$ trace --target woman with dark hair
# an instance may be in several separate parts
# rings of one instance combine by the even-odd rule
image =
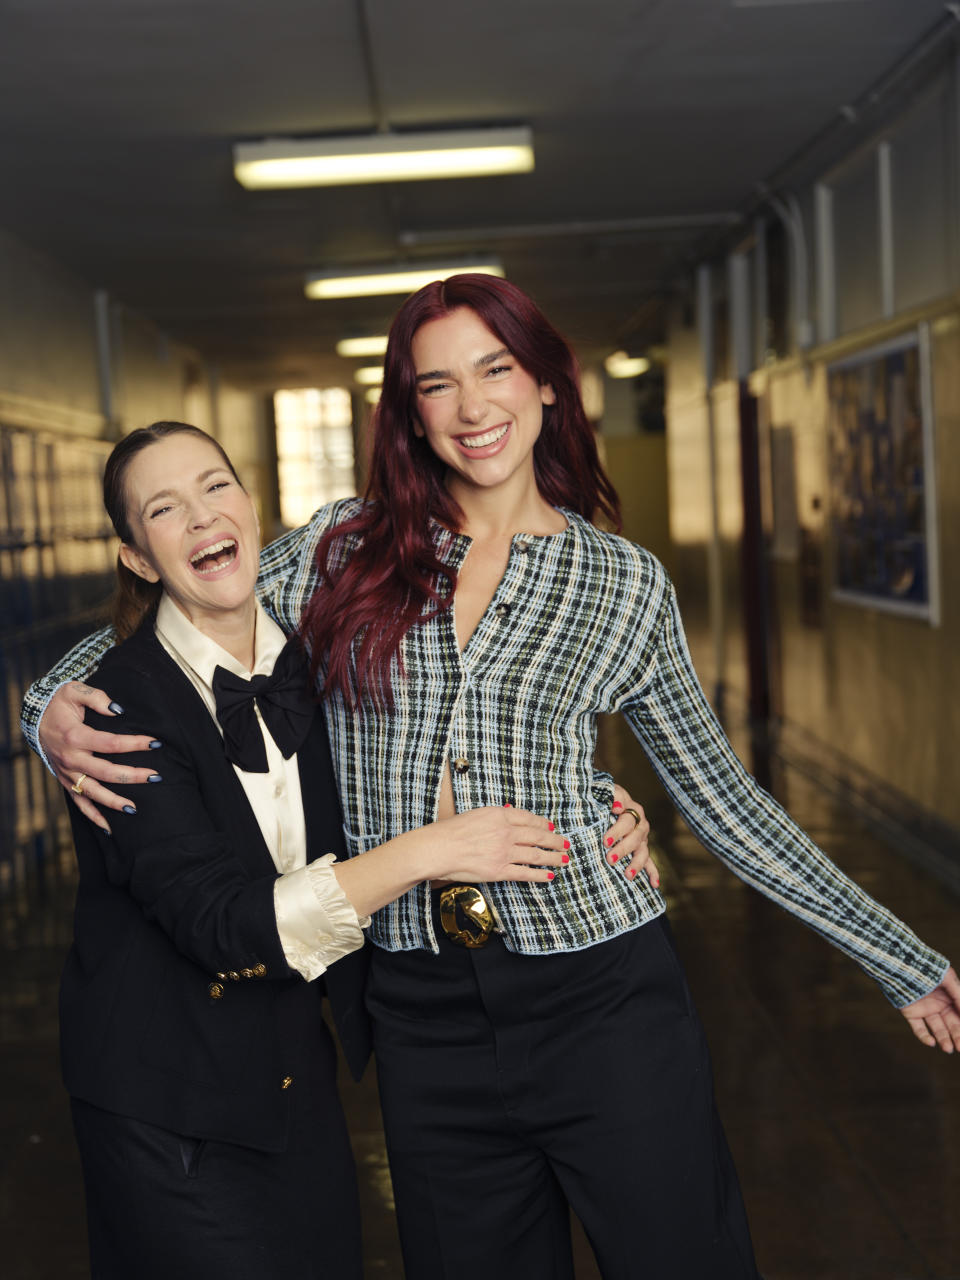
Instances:
[[[259,589],[283,623],[302,621],[315,669],[324,682],[334,761],[344,799],[347,851],[356,856],[394,833],[475,805],[514,803],[551,814],[571,843],[570,862],[552,884],[420,885],[374,914],[368,996],[406,1270],[410,1280],[490,1275],[569,1280],[568,1202],[586,1226],[606,1280],[733,1280],[757,1275],[739,1189],[713,1102],[707,1047],[673,945],[657,883],[618,858],[606,825],[612,783],[593,768],[596,714],[618,710],[627,718],[688,825],[737,874],[826,936],[875,978],[924,1043],[960,1046],[960,984],[947,962],[841,873],[741,767],[702,694],[689,661],[672,586],[650,554],[592,523],[598,512],[617,525],[617,505],[581,406],[572,354],[529,298],[507,282],[466,274],[426,287],[403,304],[391,330],[366,499],[335,504],[266,550]],[[63,778],[89,759],[46,720],[42,736]],[[40,686],[26,718],[34,726],[50,686]],[[84,669],[86,646],[54,678]]]
[[[91,681],[123,701],[125,724],[162,735],[163,752],[142,752],[143,764],[162,757],[163,776],[153,773],[137,804],[114,815],[110,834],[72,812],[80,874],[74,938],[61,985],[61,1056],[84,1173],[94,1278],[241,1277],[257,1280],[361,1277],[357,1197],[350,1149],[336,1091],[335,1054],[319,1008],[325,985],[349,1065],[358,1076],[370,1051],[363,1001],[363,928],[371,912],[424,877],[550,879],[563,861],[563,839],[549,822],[517,809],[489,808],[413,831],[343,863],[342,822],[323,721],[298,642],[288,642],[254,598],[260,535],[254,507],[218,442],[187,424],[165,422],[134,432],[115,447],[106,465],[103,498],[120,540],[116,633],[121,639]]]

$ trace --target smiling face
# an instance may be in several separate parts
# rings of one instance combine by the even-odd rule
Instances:
[[[459,486],[488,489],[515,482],[535,484],[532,450],[541,431],[543,406],[555,403],[553,390],[532,377],[474,311],[464,307],[422,325],[413,338],[412,353],[417,382],[417,434],[426,438],[436,456],[447,465],[447,486],[454,492]]]
[[[127,523],[134,541],[121,544],[120,556],[126,566],[149,582],[161,581],[166,592],[197,628],[206,632],[221,625],[227,614],[251,612],[259,559],[259,530],[253,502],[232,473],[214,443],[187,432],[170,435],[142,449],[130,460],[123,478]]]

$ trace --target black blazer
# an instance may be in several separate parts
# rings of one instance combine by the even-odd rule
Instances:
[[[79,865],[74,937],[61,984],[60,1014],[62,1074],[69,1094],[98,1106],[190,1136],[219,1139],[273,1152],[285,1149],[291,1085],[286,1085],[296,1020],[320,1018],[324,983],[347,1062],[358,1079],[370,1053],[370,1033],[363,1006],[366,948],[334,963],[321,980],[309,984],[285,963],[275,919],[273,889],[277,872],[238,777],[225,757],[218,728],[186,676],[158,642],[150,619],[135,635],[108,653],[90,683],[106,690],[125,710],[120,720],[88,714],[89,724],[110,731],[149,733],[162,741],[163,749],[113,758],[162,773],[163,782],[131,788],[137,815],[104,810],[114,834],[108,836],[69,805]],[[308,858],[344,852],[341,815],[323,716],[320,708],[298,758],[306,823]]]

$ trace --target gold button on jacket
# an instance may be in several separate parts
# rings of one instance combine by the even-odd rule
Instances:
[[[292,1076],[284,1076],[281,1082],[281,1089],[285,1090],[289,1088],[292,1084],[293,1080]]]

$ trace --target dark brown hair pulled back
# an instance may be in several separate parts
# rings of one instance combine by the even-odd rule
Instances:
[[[240,480],[228,456],[218,442],[205,431],[192,425],[175,421],[159,421],[145,427],[136,429],[117,443],[107,460],[103,480],[103,501],[116,533],[122,542],[137,545],[129,524],[125,478],[127,470],[134,457],[144,449],[171,435],[190,434],[206,440],[215,447],[239,485]],[[124,640],[135,631],[150,611],[156,607],[162,593],[162,584],[148,582],[129,569],[118,557],[117,564],[118,585],[112,608],[112,621],[118,640]]]

